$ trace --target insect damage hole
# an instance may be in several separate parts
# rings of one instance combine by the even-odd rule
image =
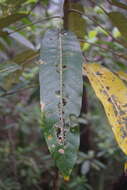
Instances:
[[[64,106],[65,106],[67,102],[65,98],[62,99],[63,105]]]
[[[54,128],[55,128],[57,141],[59,145],[65,145],[66,138],[66,134],[67,130],[66,129],[62,129],[60,123],[60,122],[56,124],[55,123]]]
[[[66,65],[62,65],[63,70],[67,69],[67,66]]]

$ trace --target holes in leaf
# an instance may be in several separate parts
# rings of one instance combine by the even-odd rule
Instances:
[[[96,75],[102,76],[103,74],[99,72],[96,72]]]
[[[109,97],[108,100],[111,104],[112,101],[111,100],[111,97]]]
[[[67,135],[66,134],[68,130],[67,127],[66,129],[64,125],[64,128],[62,128],[61,123],[61,121],[60,121],[58,122],[53,126],[55,131],[56,136],[58,144],[61,145],[65,145],[66,143],[66,137]]]
[[[62,66],[63,70],[67,69],[67,67],[68,66],[64,65]]]
[[[58,138],[61,133],[61,128],[58,127],[56,130],[56,131],[57,136]]]
[[[66,130],[61,128],[59,124],[58,127],[56,129],[56,135],[58,142],[58,144],[62,145],[65,144]],[[63,131],[62,132],[62,130],[63,130]]]
[[[106,89],[109,90],[111,88],[108,86],[106,86]]]
[[[63,105],[64,107],[66,104],[67,103],[65,98],[62,99]]]

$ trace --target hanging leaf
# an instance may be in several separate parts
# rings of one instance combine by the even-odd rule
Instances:
[[[40,66],[40,84],[41,108],[43,117],[42,122],[43,131],[50,151],[55,161],[57,166],[60,170],[61,174],[66,178],[69,176],[76,161],[79,144],[79,132],[77,118],[80,113],[82,94],[82,88],[83,84],[82,79],[82,64],[83,60],[79,44],[76,38],[72,33],[68,32],[61,32],[57,30],[50,30],[52,31],[47,31],[42,42],[41,53],[40,52],[42,63]]]
[[[11,85],[15,80],[16,82],[16,77],[15,79],[16,75],[13,73],[17,73],[21,72],[21,66],[18,65],[14,63],[10,62],[11,63],[1,64],[0,65],[0,86],[4,88],[2,89],[9,90],[11,86]],[[8,79],[10,80],[5,80]]]
[[[20,80],[20,76],[21,77],[23,73],[25,68],[33,68],[31,67],[35,66],[35,61],[37,61],[38,60],[39,52],[31,50],[26,50],[21,53],[16,55],[14,58],[9,60],[5,62],[0,64],[0,74],[1,78],[0,78],[3,83],[3,86],[1,83],[1,87],[2,85],[4,89],[9,90],[10,90],[13,85],[13,84],[17,84]]]
[[[127,88],[123,82],[114,74],[103,66],[96,64],[86,64],[85,63],[84,68],[91,84],[97,96],[100,100],[104,107],[106,114],[111,125],[117,141],[120,147],[126,155],[127,153]]]
[[[1,63],[0,64],[0,71],[1,75],[8,75],[10,73],[14,72],[18,70],[20,70],[24,68],[28,68],[31,67],[32,63],[36,60],[38,59],[39,53],[38,51],[28,50],[24,51],[22,53],[18,54],[12,59],[5,61],[7,62]]]
[[[112,22],[119,30],[123,36],[123,37],[127,39],[127,17],[125,17],[122,13],[115,11],[113,12],[108,13],[108,15]]]
[[[37,51],[30,50],[26,50],[26,51],[21,52],[23,53],[18,54],[11,60],[10,61],[19,65],[23,67],[24,68],[29,67],[33,64],[35,60],[37,60],[39,56],[39,52]]]
[[[17,13],[17,14],[10,15],[5,17],[0,17],[0,30],[4,28],[5,27],[7,27],[11,24],[15,23],[15,22],[20,20],[24,17],[28,16],[28,14],[21,13]]]
[[[27,39],[26,38],[26,37],[17,32],[12,31],[14,30],[8,29],[6,27],[5,31],[11,34],[8,35],[20,43],[29,48],[34,50],[35,48],[33,44]]]
[[[77,36],[79,38],[84,39],[84,37],[86,33],[86,22],[84,18],[83,19],[82,14],[84,14],[84,11],[82,3],[79,1],[78,3],[71,0],[65,0],[64,5],[64,28],[67,30],[74,32]],[[82,44],[81,42],[81,46],[82,48]]]

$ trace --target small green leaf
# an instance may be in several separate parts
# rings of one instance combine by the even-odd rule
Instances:
[[[88,35],[89,38],[91,39],[96,37],[98,32],[95,30],[91,30]]]
[[[121,37],[121,34],[117,28],[115,27],[112,32],[114,37],[117,38]]]
[[[90,48],[90,44],[86,42],[87,43],[84,43],[83,47],[83,51],[86,51]]]
[[[9,29],[5,29],[5,31],[8,31],[6,32],[11,33],[9,36],[17,41],[27,47],[34,50],[35,48],[33,44],[24,36],[21,34],[17,32],[12,31],[14,30]]]
[[[18,54],[12,59],[0,64],[0,78],[2,82],[3,80],[3,84],[0,85],[3,86],[4,89],[9,90],[13,86],[11,85],[16,84],[20,81],[20,77],[21,77],[23,73],[25,68],[30,68],[34,66],[34,61],[38,59],[39,52],[38,52],[31,50],[27,50],[23,52],[19,54]]]
[[[127,17],[125,17],[122,13],[118,12],[111,12],[109,13],[108,14],[108,15],[114,25],[118,28],[120,32],[127,41]]]
[[[16,55],[11,61],[12,62],[13,62],[21,66],[26,67],[30,67],[30,66],[34,61],[38,59],[39,55],[39,52],[37,51],[29,50],[25,50],[27,51],[23,51],[22,53]]]

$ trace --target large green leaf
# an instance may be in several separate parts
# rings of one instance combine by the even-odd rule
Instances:
[[[61,32],[57,30],[51,30],[47,31],[42,41],[41,52],[40,52],[42,63],[40,66],[40,89],[42,117],[42,124],[44,135],[46,139],[49,149],[55,161],[58,168],[63,176],[69,176],[76,161],[79,144],[79,132],[77,118],[80,113],[82,94],[82,88],[83,84],[82,79],[82,66],[83,58],[81,53],[80,46],[77,40],[75,35],[70,32]]]
[[[125,39],[127,40],[127,17],[125,17],[122,13],[114,11],[115,12],[112,12],[108,13],[108,15],[112,22],[119,30]]]

